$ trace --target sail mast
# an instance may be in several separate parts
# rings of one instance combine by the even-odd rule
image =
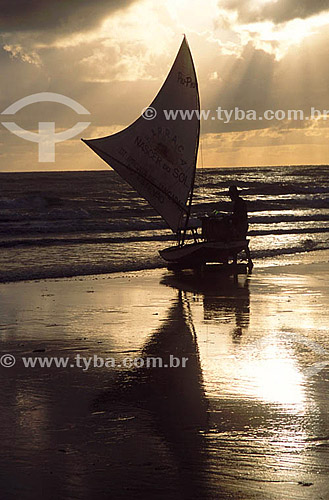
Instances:
[[[197,137],[195,148],[195,154],[194,169],[193,176],[188,204],[188,210],[186,216],[185,223],[182,240],[180,244],[182,245],[184,244],[189,221],[192,207],[192,203],[194,191],[195,178],[196,174],[197,161],[199,145],[200,133],[200,98],[198,82],[194,62],[190,50],[189,46],[186,39],[186,37],[184,34],[184,38],[186,42],[188,49],[190,53],[192,65],[195,77],[196,86],[197,102],[197,111],[199,114]]]

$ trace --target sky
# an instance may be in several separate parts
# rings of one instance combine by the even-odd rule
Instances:
[[[80,141],[80,137],[93,138],[108,135],[128,126],[154,98],[168,73],[185,33],[190,46],[198,75],[202,109],[211,111],[211,116],[218,116],[216,109],[254,111],[248,117],[257,119],[203,120],[201,127],[202,152],[199,156],[198,166],[241,166],[329,164],[329,0],[64,0],[52,1],[0,0],[0,114],[19,99],[41,92],[53,92],[73,99],[89,111],[91,115],[77,115],[75,111],[60,103],[40,102],[21,108],[15,115],[1,114],[0,122],[14,122],[25,130],[39,134],[39,122],[55,122],[56,133],[63,132],[81,121],[91,123],[83,133],[55,145],[55,162],[38,162],[38,144],[16,136],[0,123],[0,171],[83,170],[103,169],[107,166]],[[270,120],[263,119],[266,110],[285,112]],[[288,115],[290,110],[299,110],[298,119]],[[315,118],[310,117],[313,107]]]

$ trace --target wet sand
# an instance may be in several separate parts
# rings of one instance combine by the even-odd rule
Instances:
[[[327,499],[329,489],[329,418],[328,414],[329,358],[329,253],[321,252],[259,263],[251,276],[225,277],[215,272],[174,274],[164,270],[81,278],[0,284],[1,312],[0,330],[1,354],[11,353],[17,358],[14,367],[1,367],[0,401],[1,457],[1,499],[149,499]],[[24,368],[22,357],[68,356],[72,367]],[[117,366],[80,368],[74,365],[77,353],[87,359],[97,357],[115,360]],[[188,359],[185,367],[146,368],[149,357],[161,357],[164,364],[170,365],[171,356]],[[144,367],[125,368],[121,365],[126,357],[137,358]]]

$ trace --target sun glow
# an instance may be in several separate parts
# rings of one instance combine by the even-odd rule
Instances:
[[[243,45],[252,42],[256,48],[274,54],[277,60],[283,59],[290,47],[300,44],[304,39],[318,33],[318,31],[329,23],[329,13],[322,14],[306,19],[301,19],[297,18],[285,23],[277,25],[271,21],[250,23],[248,24],[236,25],[234,29],[240,32],[241,40]]]
[[[293,359],[289,357],[284,357],[283,353],[279,351],[275,345],[270,345],[263,351],[262,359],[252,364],[252,373],[250,374],[254,381],[254,386],[256,394],[262,400],[287,406],[300,410],[305,400],[303,388],[303,377]]]

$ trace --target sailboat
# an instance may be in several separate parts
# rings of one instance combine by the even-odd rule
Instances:
[[[177,244],[159,251],[162,258],[169,264],[185,267],[197,267],[210,262],[227,264],[231,258],[236,262],[237,255],[243,250],[250,255],[248,249],[248,241],[217,241],[208,236],[204,226],[201,236],[198,232],[198,224],[190,217],[193,197],[200,132],[200,104],[197,77],[190,49],[184,35],[179,51],[168,75],[160,90],[151,104],[136,121],[122,131],[106,137],[83,141],[143,197],[161,216],[176,236]],[[192,232],[194,239],[192,243],[186,241],[188,231]]]

